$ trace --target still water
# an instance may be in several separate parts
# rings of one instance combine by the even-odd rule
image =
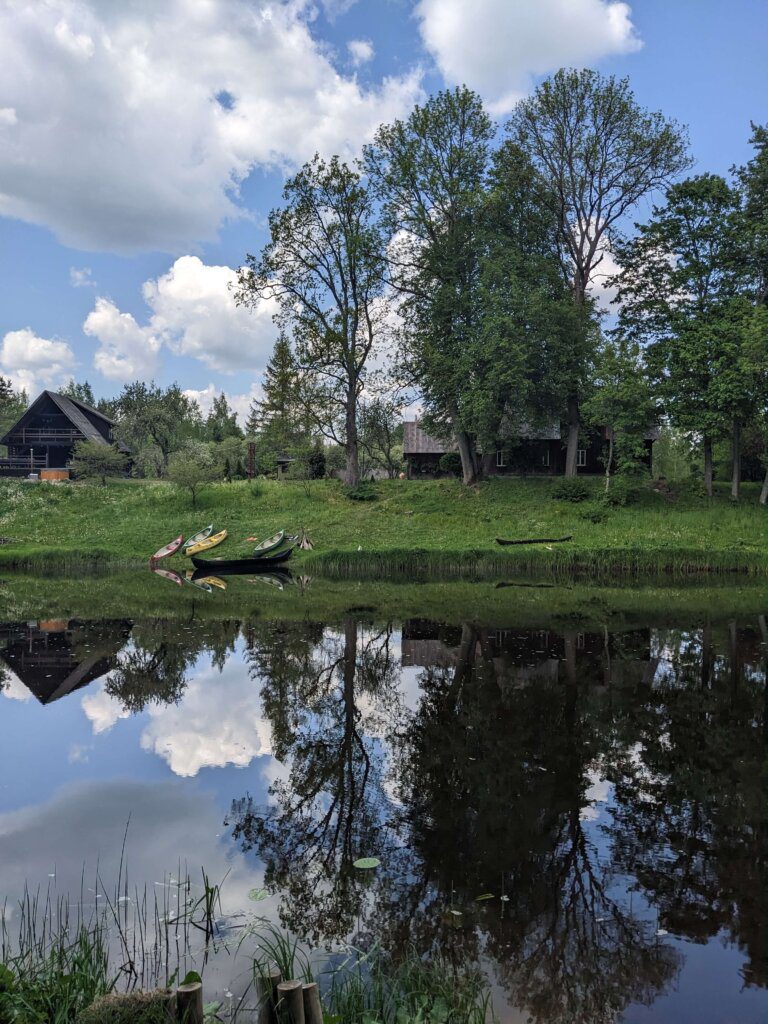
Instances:
[[[257,911],[321,949],[347,942],[446,955],[479,963],[488,977],[499,1019],[512,1023],[676,1022],[760,1024],[768,1019],[768,743],[765,617],[755,616],[647,614],[625,626],[580,625],[516,624],[514,594],[499,621],[479,623],[470,599],[464,616],[430,605],[422,617],[385,621],[364,607],[332,617],[280,618],[279,593],[266,613],[220,619],[194,616],[96,619],[34,618],[0,623],[0,902],[10,919],[25,883],[60,893],[80,892],[81,878],[116,878],[123,842],[132,886],[166,887],[174,870],[224,880],[223,904],[229,920]],[[229,952],[217,958],[210,981],[224,995],[242,986],[242,967]],[[380,859],[376,872],[362,873],[351,866],[360,856]]]

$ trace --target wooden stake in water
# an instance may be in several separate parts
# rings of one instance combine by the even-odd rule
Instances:
[[[319,992],[319,988],[317,983],[303,984],[303,1000],[305,1024],[323,1024],[323,1015]]]
[[[277,989],[279,1001],[284,1009],[284,1016],[290,1024],[306,1024],[304,1012],[303,991],[302,981],[290,980],[279,983]]]
[[[259,976],[257,984],[260,999],[259,1006],[259,1024],[278,1024],[278,1016],[276,1007],[279,996],[277,991],[282,979],[281,973],[278,968],[273,968],[267,974]]]
[[[204,1024],[203,997],[203,987],[200,981],[179,986],[176,993],[177,1019],[182,1024]]]

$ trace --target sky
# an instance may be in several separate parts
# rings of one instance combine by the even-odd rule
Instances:
[[[463,83],[481,93],[500,128],[517,100],[560,66],[587,67],[628,78],[639,102],[688,126],[695,172],[723,173],[750,158],[750,121],[768,122],[768,0],[403,0],[0,0],[0,372],[33,395],[70,379],[89,380],[97,397],[114,395],[130,380],[176,381],[206,408],[221,389],[244,418],[277,336],[268,303],[251,312],[236,307],[228,286],[247,253],[258,253],[265,242],[268,212],[279,204],[284,179],[316,152],[354,158],[379,124],[407,115],[413,104],[440,88]]]

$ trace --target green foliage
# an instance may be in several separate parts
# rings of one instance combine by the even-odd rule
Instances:
[[[172,1018],[170,1010],[170,990],[156,990],[148,992],[135,992],[120,994],[114,993],[100,998],[78,1015],[76,1024],[171,1024]]]
[[[164,475],[171,452],[177,450],[186,439],[200,436],[203,427],[199,409],[175,383],[164,390],[153,382],[136,381],[125,385],[115,402],[116,415],[118,420],[117,434],[131,451],[141,451],[150,448],[156,452],[158,475]]]
[[[179,487],[189,491],[193,508],[195,508],[198,494],[200,488],[221,478],[223,470],[210,447],[200,442],[188,441],[170,456],[167,472],[168,479]]]
[[[552,488],[551,493],[552,498],[559,501],[565,501],[573,503],[578,503],[588,500],[592,495],[590,487],[582,478],[576,477],[575,478],[567,477],[556,482]]]
[[[344,494],[347,499],[354,502],[372,502],[378,500],[378,494],[376,490],[370,483],[363,482],[355,487],[345,487]]]
[[[612,483],[610,488],[605,494],[603,500],[608,506],[619,507],[637,503],[644,489],[642,478],[630,475],[623,475],[617,477]]]
[[[60,393],[65,396],[85,404],[93,408],[96,408],[96,400],[91,386],[88,381],[81,382],[77,382],[71,377],[62,389],[60,389]]]
[[[237,414],[230,408],[225,394],[223,392],[214,397],[211,409],[206,419],[204,431],[206,440],[217,443],[229,438],[241,438],[243,434],[237,423]]]
[[[10,380],[0,375],[0,436],[4,435],[7,431],[20,417],[28,407],[28,397],[24,391],[16,392]],[[6,450],[3,445],[1,450]]]
[[[75,444],[71,466],[73,473],[77,478],[86,479],[100,479],[104,487],[108,477],[121,475],[126,471],[128,463],[128,457],[115,446],[92,441],[82,441]]]
[[[462,471],[461,459],[458,452],[446,452],[438,459],[438,467],[441,472],[455,476],[460,476]]]

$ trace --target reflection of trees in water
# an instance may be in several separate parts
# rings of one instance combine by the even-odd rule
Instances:
[[[246,849],[255,848],[265,861],[268,886],[283,893],[282,922],[314,941],[370,928],[388,949],[450,950],[457,958],[490,959],[509,998],[538,1022],[588,1024],[616,1021],[629,1003],[649,1004],[666,989],[681,964],[678,953],[656,933],[658,920],[641,920],[649,901],[667,930],[694,940],[706,939],[725,926],[748,953],[747,981],[763,984],[765,920],[768,915],[765,794],[766,732],[764,671],[756,631],[707,628],[697,633],[639,630],[619,634],[488,630],[466,623],[459,632],[421,623],[416,645],[436,659],[420,672],[421,696],[415,711],[406,714],[397,697],[390,629],[369,630],[349,621],[338,635],[310,625],[270,625],[251,630],[249,656],[273,730],[274,747],[289,773],[272,787],[273,809],[258,808],[249,798],[233,804],[233,833]],[[616,786],[604,825],[590,821],[588,789],[603,778]],[[382,857],[383,866],[370,880],[351,869],[351,861],[366,853]],[[476,902],[486,891],[495,894],[491,902]],[[630,892],[641,891],[633,914]]]
[[[393,659],[391,626],[368,629],[347,618],[340,633],[318,631],[317,627],[282,625],[249,637],[249,656],[255,674],[261,676],[263,705],[273,722],[276,755],[289,765],[289,777],[270,786],[275,807],[260,810],[249,797],[232,804],[233,835],[247,849],[255,847],[266,864],[265,877],[268,887],[285,892],[281,910],[283,923],[312,940],[348,935],[364,900],[367,879],[351,866],[357,858],[375,853],[386,861],[392,842],[387,823],[392,811],[385,786],[385,746],[380,741],[397,717],[399,667]]]
[[[235,620],[184,621],[156,619],[135,623],[131,633],[131,641],[117,656],[114,667],[104,685],[105,692],[119,701],[125,709],[133,713],[141,712],[147,705],[178,703],[186,689],[188,672],[203,653],[210,654],[213,664],[221,671],[233,649],[240,633],[240,623]]]
[[[635,745],[616,758],[613,772],[616,806],[608,831],[613,841],[613,855],[620,868],[633,873],[658,912],[665,928],[702,943],[722,930],[743,949],[748,961],[743,973],[747,984],[765,985],[768,981],[766,931],[768,916],[768,695],[765,682],[765,664],[757,630],[739,629],[733,624],[715,639],[710,626],[693,633],[667,633],[660,638],[670,655],[673,670],[659,686],[645,693],[635,709],[636,728]]]

